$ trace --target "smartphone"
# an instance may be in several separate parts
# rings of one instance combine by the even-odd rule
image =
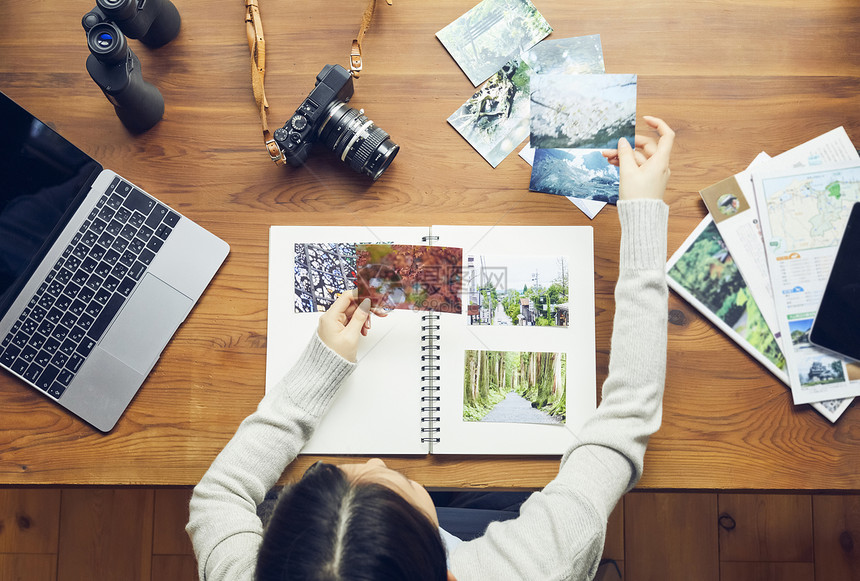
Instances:
[[[822,299],[821,304],[812,325],[809,338],[811,343],[855,360],[860,360],[860,201],[853,205]]]

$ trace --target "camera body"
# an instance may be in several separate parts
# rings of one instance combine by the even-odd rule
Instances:
[[[380,129],[360,111],[346,105],[354,93],[353,78],[347,70],[339,65],[325,65],[316,78],[315,86],[286,124],[274,132],[273,137],[286,161],[293,166],[300,166],[307,160],[313,145],[318,141],[337,155],[356,172],[363,173],[376,180],[391,162],[399,150],[399,146],[392,141],[387,133]]]
[[[274,136],[288,163],[295,167],[302,165],[307,159],[314,143],[316,130],[330,105],[336,101],[348,102],[354,93],[353,77],[342,67],[335,65],[326,65],[317,76],[315,86],[283,128],[275,131]]]

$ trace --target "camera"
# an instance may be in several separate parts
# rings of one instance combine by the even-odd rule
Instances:
[[[375,180],[385,171],[399,150],[399,146],[391,140],[389,134],[379,128],[359,110],[346,106],[354,92],[353,79],[349,72],[340,65],[326,65],[316,78],[315,87],[284,126],[275,130],[273,136],[285,160],[293,166],[302,165],[307,159],[314,143],[318,141],[358,173],[362,173]]]

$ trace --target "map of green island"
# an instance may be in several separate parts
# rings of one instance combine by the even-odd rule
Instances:
[[[779,243],[781,252],[808,250],[814,248],[838,246],[852,204],[860,201],[860,170],[838,177],[832,173],[795,177],[784,187],[774,187],[767,195],[768,216],[773,240]]]

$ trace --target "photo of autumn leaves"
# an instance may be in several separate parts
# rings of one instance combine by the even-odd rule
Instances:
[[[371,298],[371,308],[380,308],[384,310],[403,309],[459,313],[463,310],[461,305],[462,261],[462,248],[401,245],[377,245],[357,245],[357,284],[360,299]]]

